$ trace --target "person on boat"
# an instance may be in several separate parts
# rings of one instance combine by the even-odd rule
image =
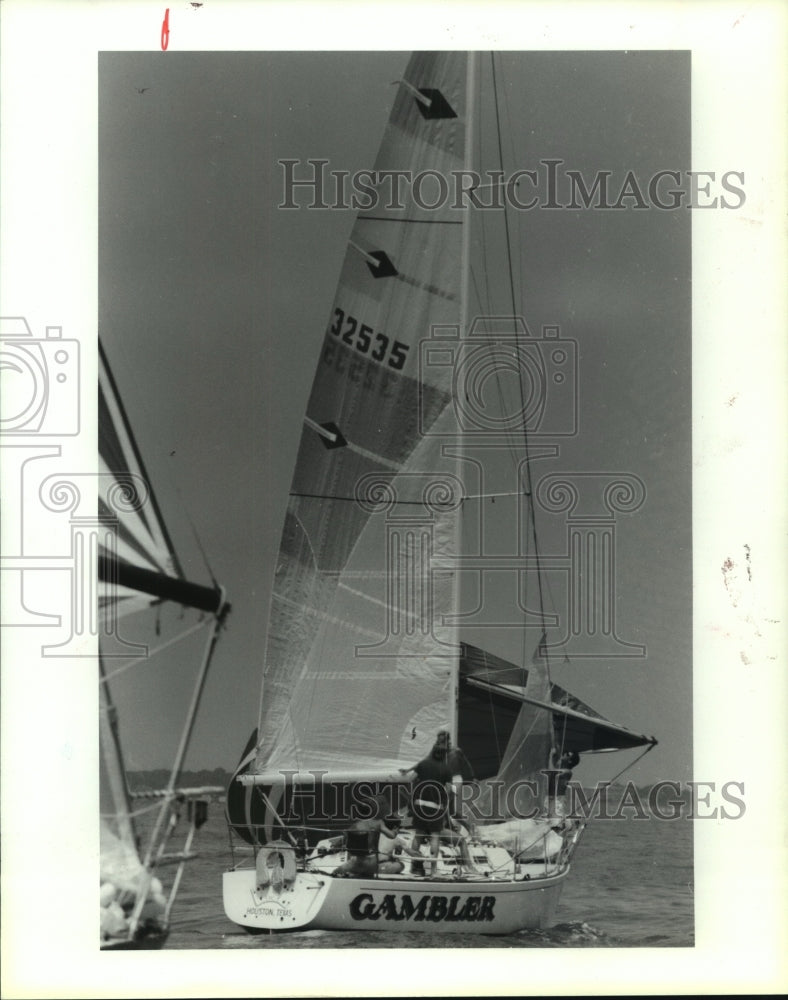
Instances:
[[[381,826],[378,844],[378,865],[377,870],[379,874],[400,874],[404,869],[404,862],[394,856],[394,851],[398,849],[411,857],[422,858],[420,851],[412,847],[410,843],[401,836],[399,832],[402,820],[400,816],[394,816],[387,819]]]
[[[439,731],[430,754],[411,769],[406,775],[413,783],[410,810],[416,835],[414,848],[428,840],[432,859],[430,875],[436,875],[441,834],[452,827],[451,813],[456,812],[456,804],[459,799],[459,789],[462,783],[465,757],[459,747],[452,750],[450,732],[443,726]],[[465,835],[451,835],[451,842],[459,845],[463,864],[473,871]]]
[[[349,859],[334,871],[334,876],[347,877],[372,877],[378,872],[378,860],[379,842],[384,837],[392,840],[395,835],[385,818],[391,810],[386,796],[376,796],[371,800],[372,812],[369,817],[355,819],[346,832],[344,839]]]
[[[456,818],[450,816],[448,820],[448,828],[440,833],[440,838],[459,850],[460,866],[468,873],[477,875],[481,874],[471,859],[469,845],[470,833],[466,826]]]
[[[566,796],[569,783],[573,775],[573,770],[581,760],[577,751],[567,751],[559,755],[558,750],[554,749],[551,753],[551,769],[547,770],[548,794],[548,814],[554,816],[565,817],[567,813]],[[555,764],[557,757],[557,767]]]

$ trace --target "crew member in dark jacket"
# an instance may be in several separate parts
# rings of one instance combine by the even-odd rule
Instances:
[[[411,812],[415,833],[414,846],[429,839],[432,860],[430,874],[436,874],[441,831],[452,828],[451,814],[456,811],[456,799],[463,777],[469,776],[469,769],[463,753],[459,748],[452,749],[450,733],[443,727],[438,733],[430,754],[414,766],[407,775],[414,783],[412,791]],[[468,869],[473,870],[465,840],[461,836],[458,841],[463,862]]]

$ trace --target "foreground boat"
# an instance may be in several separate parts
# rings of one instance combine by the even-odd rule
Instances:
[[[531,850],[512,852],[485,839],[469,838],[467,847],[478,874],[465,874],[458,848],[447,842],[441,846],[435,875],[425,875],[423,869],[430,859],[409,857],[402,873],[363,878],[338,876],[337,869],[348,861],[347,851],[330,851],[330,841],[321,842],[300,865],[293,846],[280,841],[258,850],[256,869],[238,869],[224,875],[224,908],[229,918],[251,932],[317,929],[414,931],[421,928],[440,933],[476,933],[497,935],[549,926],[553,923],[563,883],[570,869],[569,860],[584,827],[579,824],[567,824],[558,836],[549,824],[540,829],[533,823]],[[550,845],[556,852],[548,856],[544,844],[551,831],[557,844]],[[406,831],[405,842],[412,843],[413,831]]]
[[[321,928],[499,934],[551,925],[584,823],[567,817],[550,772],[580,754],[653,745],[654,741],[608,721],[550,680],[551,627],[558,617],[546,613],[533,498],[531,431],[544,414],[547,370],[541,342],[530,336],[507,291],[505,316],[489,298],[471,319],[471,201],[428,205],[411,191],[393,204],[383,193],[360,213],[351,234],[304,421],[275,576],[263,679],[260,723],[244,750],[227,796],[227,822],[245,846],[223,881],[224,911],[232,921],[252,932]],[[474,56],[452,53],[414,54],[401,81],[373,173],[446,178],[471,169],[475,144],[472,111],[488,91],[497,96],[495,60],[479,96]],[[521,657],[516,662],[460,640],[460,585],[464,563],[462,531],[470,525],[478,530],[507,504],[516,506],[518,605],[535,609],[500,627],[514,632]],[[462,790],[454,817],[447,819],[434,874],[431,849],[411,822],[410,769],[427,754],[441,727],[462,750]],[[398,874],[355,873],[342,832],[364,815],[363,800],[372,793],[386,796],[388,815],[405,819]],[[504,257],[483,262],[472,284],[483,289],[514,270]],[[550,344],[549,365],[563,365],[569,350],[557,340]],[[492,470],[502,458],[511,479],[504,488]],[[542,456],[556,457],[559,448],[542,446]]]
[[[154,495],[105,354],[100,343],[99,424],[100,495],[99,506],[102,528],[98,557],[100,640],[99,681],[100,717],[100,944],[101,950],[160,949],[168,939],[171,914],[186,862],[197,856],[191,849],[198,830],[206,822],[209,802],[223,791],[220,787],[180,788],[181,773],[215,646],[229,609],[223,590],[190,583],[184,577]],[[148,662],[148,649],[132,645],[120,638],[117,624],[131,614],[144,614],[168,601],[201,613],[209,633],[204,655],[198,667],[190,700],[185,705],[179,740],[166,788],[134,793],[129,789],[117,709],[113,700],[110,680],[137,664]],[[126,724],[137,726],[142,739],[160,720],[138,716]],[[184,817],[187,827],[182,848],[169,851],[169,842]],[[150,818],[146,847],[141,820]],[[164,869],[176,868],[167,889]],[[178,637],[161,640],[164,647]],[[196,629],[192,622],[182,634]]]

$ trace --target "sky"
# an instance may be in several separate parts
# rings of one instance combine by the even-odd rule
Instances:
[[[270,585],[302,417],[354,212],[281,209],[284,171],[278,160],[325,158],[331,171],[372,167],[406,53],[169,53],[108,52],[99,60],[99,329],[175,544],[190,579],[209,582],[196,536],[234,608],[209,679],[186,766],[231,768],[256,723]],[[644,483],[647,498],[637,513],[620,515],[616,527],[616,628],[621,640],[646,647],[646,655],[557,663],[552,676],[609,718],[661,741],[632,775],[640,781],[691,777],[690,212],[650,209],[534,211],[516,213],[515,264],[524,315],[532,331],[551,324],[577,343],[578,434],[561,444],[560,461],[548,471],[628,473]],[[579,170],[589,185],[598,171],[612,171],[611,191],[617,191],[631,169],[644,189],[656,171],[689,169],[689,54],[680,52],[503,53],[498,68],[510,138],[504,167],[545,170],[539,160],[562,159],[561,170]],[[135,720],[124,733],[128,767],[166,766],[199,640],[190,640],[120,678],[112,689],[122,714]],[[499,633],[469,628],[463,637],[505,656],[520,648],[512,628]],[[565,520],[552,518],[542,551],[565,554]],[[141,740],[137,709],[154,691],[157,708]],[[566,608],[561,573],[555,575],[556,600]],[[492,155],[490,133],[480,133],[485,158]]]

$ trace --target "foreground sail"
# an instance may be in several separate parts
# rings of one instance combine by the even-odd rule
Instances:
[[[454,635],[439,622],[454,609],[457,578],[450,564],[461,496],[455,458],[441,454],[442,435],[457,428],[451,401],[450,367],[424,367],[418,348],[432,326],[459,327],[462,215],[450,208],[430,213],[409,202],[403,210],[361,212],[351,234],[306,413],[276,573],[264,673],[256,771],[277,773],[283,768],[320,769],[361,778],[406,765],[427,748],[436,728],[452,715],[451,662],[457,651]],[[446,173],[464,166],[465,55],[447,54],[439,60],[424,54],[413,58],[399,91],[375,167]],[[446,554],[446,573],[434,573],[429,583],[420,577],[428,562],[435,567]]]
[[[404,209],[361,212],[352,232],[326,330],[304,423],[275,577],[263,681],[258,744],[246,764],[255,781],[274,783],[274,799],[285,793],[282,773],[309,778],[311,770],[328,771],[328,781],[384,778],[426,753],[438,726],[452,719],[458,647],[453,630],[441,623],[456,605],[457,575],[452,564],[462,491],[455,457],[441,453],[446,432],[456,431],[449,366],[425,368],[419,346],[433,325],[456,337],[459,323],[463,214],[450,208],[430,213],[409,202]],[[463,167],[466,55],[448,53],[441,57],[414,55],[399,89],[375,168],[452,171]],[[230,785],[228,804],[231,821],[244,831],[259,800]]]
[[[99,613],[102,630],[100,654],[100,923],[102,948],[157,948],[166,940],[171,912],[185,861],[193,857],[191,846],[194,835],[205,820],[208,800],[220,788],[182,789],[177,785],[213,649],[229,607],[221,590],[186,582],[133,437],[133,432],[100,343],[99,421],[100,515],[104,529],[98,552]],[[212,614],[206,654],[198,670],[190,705],[184,708],[183,728],[167,788],[135,797],[128,788],[117,709],[111,696],[110,681],[113,674],[134,665],[130,649],[118,649],[117,626],[120,620],[169,600]],[[183,850],[167,853],[166,848],[182,809],[188,812],[189,828]],[[167,864],[178,865],[167,892],[157,874]],[[140,825],[141,814],[152,814],[153,823],[145,847]],[[144,732],[156,720],[136,720]]]
[[[258,729],[249,740],[227,795],[229,825],[253,848],[254,865],[224,875],[224,911],[246,929],[349,928],[468,930],[494,934],[550,924],[583,824],[559,821],[548,799],[546,776],[557,752],[641,746],[651,741],[609,723],[550,682],[546,643],[524,638],[523,664],[511,664],[461,641],[456,627],[462,566],[460,533],[463,515],[479,501],[479,480],[464,457],[458,360],[469,337],[468,286],[470,208],[447,201],[432,210],[411,189],[395,202],[381,189],[373,207],[361,211],[352,231],[325,333],[304,421],[274,582]],[[401,871],[370,878],[347,877],[347,845],[331,836],[346,828],[365,792],[384,791],[391,812],[408,799],[406,773],[430,748],[441,727],[466,751],[465,778],[480,805],[461,835],[446,830],[434,873],[426,874],[416,833],[404,829]],[[374,170],[384,177],[396,170],[442,178],[468,168],[473,147],[474,59],[463,53],[414,54],[401,81]],[[512,350],[493,321],[473,328],[486,374],[505,392],[496,374]],[[526,426],[505,429],[501,443],[525,470],[522,497],[531,495]],[[529,816],[515,811],[509,789],[528,787],[536,808]]]

